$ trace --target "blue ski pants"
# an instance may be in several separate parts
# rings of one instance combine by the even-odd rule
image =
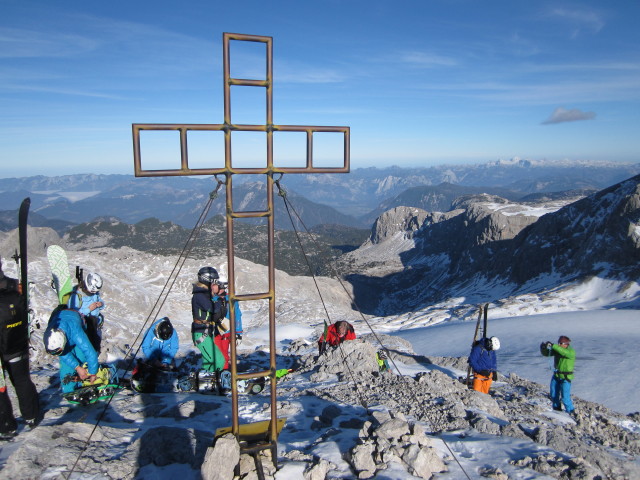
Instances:
[[[571,393],[571,381],[559,378],[554,375],[551,380],[550,387],[550,395],[554,409],[561,409],[561,401],[564,406],[566,412],[571,413],[574,409],[574,407],[570,397]]]

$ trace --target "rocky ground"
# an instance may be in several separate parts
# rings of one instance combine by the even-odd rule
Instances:
[[[469,389],[453,372],[467,370],[466,358],[436,357],[419,357],[409,353],[410,346],[397,338],[385,336],[384,343],[396,347],[389,350],[392,369],[396,361],[405,364],[420,363],[430,370],[414,377],[397,375],[390,371],[380,373],[375,359],[374,338],[349,342],[319,358],[313,353],[300,356],[296,375],[308,375],[313,387],[303,390],[283,385],[282,392],[286,395],[311,395],[333,402],[336,406],[324,409],[311,426],[312,430],[325,430],[325,438],[330,438],[337,429],[360,426],[357,438],[349,450],[341,453],[349,464],[354,477],[348,477],[331,462],[303,451],[287,451],[285,459],[306,462],[305,478],[315,480],[330,478],[375,478],[376,474],[399,465],[410,475],[419,478],[438,478],[438,473],[458,468],[454,452],[444,456],[434,448],[434,438],[444,439],[444,432],[463,438],[473,431],[492,436],[506,436],[530,441],[547,448],[532,456],[526,455],[509,463],[516,468],[529,469],[552,478],[565,479],[640,479],[640,469],[636,460],[640,452],[640,436],[624,426],[627,422],[639,423],[640,414],[625,416],[594,403],[575,398],[576,419],[567,416],[560,421],[550,411],[548,388],[514,375],[507,377],[500,376],[489,396]],[[362,406],[368,414],[351,425],[336,420],[341,412],[340,404]],[[498,466],[483,466],[477,473],[482,477],[505,480],[512,478]],[[291,346],[292,352],[307,350],[307,344],[302,342]],[[336,376],[340,379],[329,388],[324,384]],[[249,465],[249,471],[241,478],[254,478]],[[213,475],[204,478],[223,478]]]
[[[595,403],[575,399],[577,417],[560,423],[549,415],[548,387],[537,384],[512,374],[509,378],[501,376],[489,396],[468,389],[451,371],[467,371],[466,358],[418,357],[406,352],[408,345],[399,345],[399,349],[390,351],[392,370],[394,361],[409,364],[416,362],[432,367],[429,371],[414,377],[397,375],[391,372],[378,373],[377,364],[368,360],[374,356],[375,350],[371,343],[354,341],[343,344],[342,348],[329,354],[318,363],[312,355],[303,358],[303,368],[312,371],[311,379],[318,381],[333,374],[344,380],[331,389],[312,389],[313,394],[351,405],[358,404],[368,407],[383,405],[389,410],[390,416],[370,419],[373,425],[382,426],[390,418],[410,419],[405,435],[410,438],[409,427],[423,429],[432,436],[451,431],[462,437],[471,429],[485,434],[529,439],[556,452],[543,454],[533,458],[526,456],[511,464],[531,469],[554,478],[567,479],[627,479],[640,478],[640,468],[635,461],[640,453],[640,436],[623,426],[626,421],[639,422],[640,413],[624,416]],[[375,444],[377,449],[372,451],[375,467],[362,468],[354,459],[351,463],[360,478],[369,478],[375,471],[389,467],[385,458],[384,453],[391,445],[376,438],[375,426],[361,432],[359,443],[351,452],[360,452],[362,445]],[[485,473],[491,478],[509,478],[495,474],[497,469],[489,468]],[[418,439],[413,439],[401,447],[422,446]],[[397,338],[385,337],[385,345],[392,345]],[[414,476],[430,478],[413,471]],[[358,382],[349,382],[354,377]]]
[[[624,416],[593,403],[575,399],[577,418],[560,420],[551,410],[546,387],[516,376],[500,377],[489,396],[467,389],[455,372],[466,372],[466,358],[416,357],[403,339],[385,336],[392,370],[396,364],[425,366],[428,370],[415,376],[399,376],[392,371],[380,372],[375,357],[375,338],[350,341],[318,358],[313,344],[301,339],[293,342],[278,361],[297,369],[278,387],[278,412],[289,419],[279,439],[277,472],[268,456],[268,450],[259,455],[266,479],[297,478],[292,470],[310,480],[346,478],[436,478],[457,472],[465,479],[456,451],[437,448],[474,434],[521,439],[541,447],[537,453],[511,457],[507,473],[500,459],[474,470],[472,478],[533,478],[512,473],[537,471],[541,478],[576,479],[639,479],[640,436],[627,425],[639,426],[640,414]],[[105,410],[98,404],[85,408],[73,407],[60,400],[55,372],[42,369],[34,375],[47,412],[41,425],[32,431],[21,431],[14,442],[2,445],[3,464],[0,479],[68,478],[69,468],[75,469],[73,478],[120,479],[153,478],[159,468],[171,478],[232,479],[235,465],[240,464],[240,480],[258,479],[254,459],[242,454],[234,437],[221,437],[212,445],[215,428],[229,423],[229,398],[210,395],[138,395],[125,389]],[[240,410],[256,419],[270,417],[266,397],[252,407],[241,399]],[[321,454],[323,441],[340,443],[339,459]],[[309,442],[300,445],[300,432],[304,432]],[[195,476],[185,476],[185,468]],[[397,476],[384,476],[391,471]]]

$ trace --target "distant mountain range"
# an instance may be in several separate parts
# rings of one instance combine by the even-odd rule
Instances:
[[[308,228],[325,224],[337,224],[367,229],[382,212],[399,205],[418,207],[430,211],[448,211],[458,196],[485,193],[516,200],[531,194],[547,194],[580,189],[586,192],[598,190],[640,173],[640,164],[624,164],[609,162],[557,162],[514,159],[513,160],[471,165],[447,165],[419,168],[394,167],[355,169],[349,174],[284,175],[280,183]],[[7,178],[0,179],[0,203],[8,212],[17,209],[22,199],[28,196],[32,199],[32,220],[36,221],[35,213],[52,222],[46,224],[60,233],[67,231],[71,225],[89,222],[100,217],[116,217],[125,223],[134,224],[148,218],[156,218],[162,222],[169,221],[190,229],[194,225],[216,183],[212,178],[191,177],[136,178],[129,175],[107,175],[80,174],[72,176]],[[234,209],[260,210],[265,208],[266,184],[252,176],[235,175],[234,180]],[[276,195],[276,228],[290,230],[292,226],[281,200]],[[211,215],[226,213],[224,186],[212,207]],[[0,224],[0,228],[7,229],[9,224]]]
[[[531,193],[520,198],[510,190],[500,190],[507,198],[480,191],[489,190],[445,184],[435,187],[408,188],[385,203],[389,208],[378,216],[369,230],[339,224],[335,209],[333,217],[316,216],[317,222],[308,233],[276,230],[276,267],[290,274],[309,275],[309,258],[313,274],[329,275],[335,270],[352,285],[357,304],[363,312],[374,315],[401,314],[452,298],[465,298],[466,304],[548,290],[555,295],[568,285],[575,286],[594,278],[617,283],[621,299],[627,290],[634,296],[640,269],[640,174],[593,193],[581,180],[582,188],[548,193]],[[70,249],[81,250],[97,247],[128,247],[163,255],[176,255],[183,247],[190,230],[175,223],[148,217],[134,224],[106,215],[75,226],[64,225],[64,241]],[[237,223],[234,233],[237,256],[264,265],[266,261],[266,226]],[[226,253],[224,218],[215,214],[204,226],[191,258],[205,258]],[[264,193],[264,186],[248,183],[237,186],[238,199],[243,207],[251,204],[251,194]],[[173,192],[161,198],[187,195],[180,180],[178,194],[161,182],[156,185],[158,191]],[[0,227],[9,229],[17,211],[0,214]],[[143,203],[133,202],[129,206],[145,212],[152,197],[148,197]],[[4,235],[7,255],[13,252],[15,238]],[[31,225],[45,221],[39,210],[30,214]],[[404,204],[450,206],[430,210]],[[313,209],[308,200],[302,198],[300,210]],[[86,200],[62,202],[68,209]],[[111,191],[125,190],[120,179]],[[55,243],[55,239],[47,237],[44,243]],[[299,243],[303,244],[307,259],[302,254]],[[299,197],[287,192],[298,202]],[[91,198],[106,198],[96,194]]]
[[[64,235],[64,242],[73,250],[84,250],[99,247],[130,247],[138,250],[162,255],[179,256],[192,232],[171,222],[161,222],[156,219],[147,219],[133,225],[127,224],[115,218],[105,218],[76,226]],[[275,256],[276,268],[292,275],[331,275],[328,266],[341,255],[356,248],[365,241],[369,234],[369,230],[362,230],[336,225],[326,225],[311,229],[309,233],[303,231],[275,230]],[[267,230],[265,226],[236,223],[234,227],[234,245],[236,256],[258,264],[267,265]],[[227,242],[224,216],[216,215],[205,223],[198,233],[197,239],[191,250],[190,257],[204,259],[223,254],[226,255]],[[304,256],[300,247],[300,242],[305,252]]]

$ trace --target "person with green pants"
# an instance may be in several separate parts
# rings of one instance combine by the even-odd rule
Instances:
[[[202,354],[202,368],[207,372],[218,373],[223,370],[225,363],[225,357],[216,341],[216,337],[220,337],[225,330],[223,324],[227,311],[227,305],[224,298],[217,295],[220,288],[218,283],[219,277],[217,270],[210,266],[201,268],[198,272],[198,282],[193,285],[192,296],[192,310],[193,320],[191,332],[194,344]]]

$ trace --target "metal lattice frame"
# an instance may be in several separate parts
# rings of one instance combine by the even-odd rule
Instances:
[[[275,280],[273,174],[297,173],[348,173],[350,168],[350,127],[321,126],[273,125],[273,41],[272,37],[241,34],[223,33],[224,89],[224,124],[133,124],[134,167],[136,177],[211,175],[226,175],[226,204],[227,250],[230,306],[236,301],[269,300],[269,329],[270,369],[264,372],[238,373],[236,361],[236,343],[233,334],[230,349],[231,357],[230,361],[232,381],[232,431],[238,438],[239,432],[237,380],[269,376],[271,380],[271,420],[269,430],[269,442],[256,448],[261,449],[271,448],[274,465],[277,459],[277,410],[275,338]],[[266,218],[268,227],[267,249],[268,253],[268,291],[237,295],[235,289],[234,247],[233,236],[234,221],[238,218]],[[142,168],[140,131],[180,131],[180,169],[146,170]],[[261,80],[231,78],[230,73],[230,40],[266,43],[266,67],[265,78]],[[266,92],[266,122],[261,125],[234,125],[231,120],[231,86],[263,87]],[[224,131],[224,168],[189,168],[188,135],[189,131]],[[233,177],[237,174],[266,174],[267,196],[267,209],[263,211],[233,211]],[[241,132],[266,132],[266,166],[258,168],[234,167],[231,149],[232,133]],[[276,132],[306,132],[306,165],[302,167],[274,167],[273,156],[273,139]],[[313,134],[319,132],[334,132],[343,135],[344,145],[342,166],[332,168],[313,166]],[[231,332],[235,332],[235,310],[231,307],[230,316]]]

